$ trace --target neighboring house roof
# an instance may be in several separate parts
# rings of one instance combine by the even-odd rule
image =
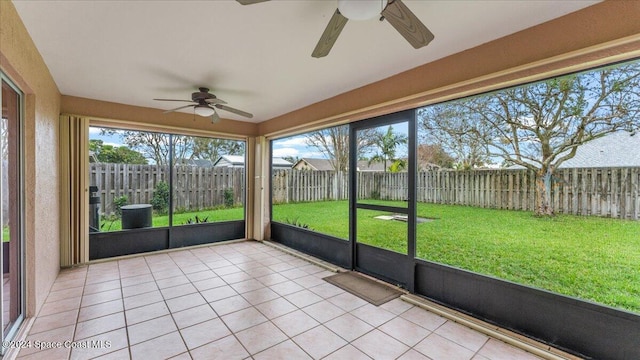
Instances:
[[[245,159],[245,157],[241,155],[224,155],[220,157],[214,162],[213,166],[224,166],[231,167],[229,166],[238,167],[244,167]]]
[[[609,167],[640,167],[640,134],[633,135],[627,132],[617,132],[591,141],[578,147],[575,156],[561,164],[559,168]]]
[[[369,161],[365,160],[359,160],[357,164],[358,166],[357,170],[360,171],[364,172],[371,171],[379,171],[383,172],[385,171],[385,167],[383,162],[375,162],[369,163]],[[391,165],[393,161],[388,161],[387,163],[387,167]]]
[[[317,170],[319,171],[334,170],[334,167],[331,161],[327,159],[313,158],[302,158],[297,161],[293,167],[294,169],[305,170]]]
[[[301,158],[293,167],[294,169],[301,170],[329,171],[335,170],[334,167],[330,160],[326,159],[310,158]],[[358,161],[357,171],[367,172],[372,171],[385,171],[384,164],[381,162],[373,162],[370,164],[366,159]],[[390,163],[387,164],[390,166]]]
[[[640,134],[633,134],[622,131],[620,132],[612,133],[597,139],[592,140],[578,147],[574,157],[562,163],[558,168],[583,168],[606,167],[640,167]],[[508,167],[511,169],[519,169],[523,166],[516,165]]]
[[[97,156],[94,151],[89,151],[89,162],[92,163],[98,163]]]
[[[214,162],[213,166],[223,167],[221,166],[232,167],[244,167],[245,161],[245,157],[241,155],[224,155]],[[282,158],[275,157],[272,159],[273,167],[278,168],[291,168],[292,163]]]
[[[293,164],[290,162],[282,158],[278,157],[273,157],[272,160],[272,165],[273,167],[284,168],[291,168]]]
[[[433,163],[427,162],[425,161],[418,164],[417,169],[419,171],[434,170],[438,170],[442,169],[442,166]]]

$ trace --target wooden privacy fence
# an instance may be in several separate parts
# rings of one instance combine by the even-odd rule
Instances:
[[[490,208],[516,210],[534,210],[536,189],[536,173],[526,170],[472,170],[468,171],[438,170],[417,173],[417,202],[464,205]],[[639,220],[640,216],[640,167],[632,168],[587,168],[558,170],[554,176],[551,196],[554,209],[558,213],[599,216]],[[334,200],[344,200],[348,198],[348,176],[346,172],[295,170],[277,170],[272,173],[272,198],[274,203]],[[408,195],[407,186],[407,173],[361,172],[358,175],[358,198],[363,199],[406,200]]]
[[[296,170],[281,170],[273,170],[271,184],[272,203],[304,202],[348,199],[348,172],[324,171]]]
[[[174,167],[173,199],[174,209],[187,210],[197,210],[225,205],[224,191],[228,189],[233,190],[234,203],[239,204],[244,203],[244,168],[224,168],[220,167],[212,168],[182,165]],[[90,185],[99,187],[97,195],[101,199],[100,213],[111,214],[114,209],[113,201],[116,197],[127,196],[129,204],[151,203],[157,184],[162,181],[169,183],[169,166],[120,164],[108,163],[90,163],[89,172]]]
[[[417,202],[464,205],[488,208],[531,211],[535,208],[536,174],[527,170],[472,170],[468,171],[437,170],[417,173]],[[551,196],[556,213],[599,216],[640,220],[640,167],[629,168],[587,168],[558,170],[554,177]],[[243,168],[211,168],[186,166],[174,166],[174,189],[173,200],[175,209],[196,210],[224,205],[224,191],[232,188],[235,203],[244,203],[245,181]],[[90,184],[97,186],[101,202],[101,213],[112,213],[114,198],[126,195],[130,203],[150,203],[158,181],[168,182],[169,166],[90,163]],[[287,170],[274,170],[272,180],[272,203],[304,202],[348,199],[348,173],[331,171]],[[408,196],[407,183],[407,173],[358,172],[358,199],[406,200]]]

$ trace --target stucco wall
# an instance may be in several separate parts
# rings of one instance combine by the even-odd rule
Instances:
[[[212,126],[209,121],[194,121],[194,115],[178,112],[163,114],[162,110],[89,99],[71,96],[63,95],[61,99],[61,112],[70,114],[87,116],[91,118],[117,120],[130,125],[138,124],[144,128],[150,129],[157,125],[162,129],[180,129],[187,132],[192,131],[215,136],[257,136],[258,125],[253,123],[226,119],[222,118],[220,122]]]
[[[0,69],[18,85],[25,95],[24,137],[25,215],[27,316],[33,316],[43,303],[59,271],[59,171],[58,128],[60,109],[60,93],[51,75],[11,2],[7,1],[0,1]]]

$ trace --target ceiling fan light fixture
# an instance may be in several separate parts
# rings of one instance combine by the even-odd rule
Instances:
[[[214,109],[214,112],[212,116],[211,117],[211,123],[214,124],[220,122],[221,119],[220,118],[216,111]]]
[[[386,6],[388,2],[387,0],[338,0],[338,9],[342,15],[350,20],[368,20],[378,18]]]
[[[198,105],[194,107],[194,113],[198,115],[204,117],[209,117],[215,114],[215,110],[212,108],[208,106],[204,105]]]

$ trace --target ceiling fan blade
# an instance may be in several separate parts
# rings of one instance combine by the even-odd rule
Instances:
[[[243,5],[249,5],[262,2],[268,1],[270,0],[235,0],[239,3]]]
[[[219,109],[234,113],[241,116],[249,118],[253,118],[253,114],[236,109],[225,105],[216,104],[215,107]]]
[[[211,105],[214,104],[227,104],[227,102],[217,98],[208,98],[210,99],[205,99],[205,102]]]
[[[163,113],[168,113],[172,112],[186,108],[191,107],[193,107],[193,105],[186,105],[184,106],[183,106],[176,108],[164,111]]]
[[[183,102],[187,102],[196,104],[195,103],[195,102],[191,100],[185,100],[169,99],[154,99],[152,100],[161,101],[166,101]]]
[[[337,39],[342,30],[346,24],[348,19],[341,14],[337,8],[329,22],[323,33],[312,54],[312,57],[317,58],[327,56]]]
[[[390,2],[381,13],[388,22],[416,49],[427,45],[434,39],[434,35],[427,28],[409,9],[401,0],[395,0]]]
[[[211,117],[211,123],[214,124],[220,122],[220,120],[221,120],[219,116],[215,110],[214,108],[214,112],[212,116]]]

